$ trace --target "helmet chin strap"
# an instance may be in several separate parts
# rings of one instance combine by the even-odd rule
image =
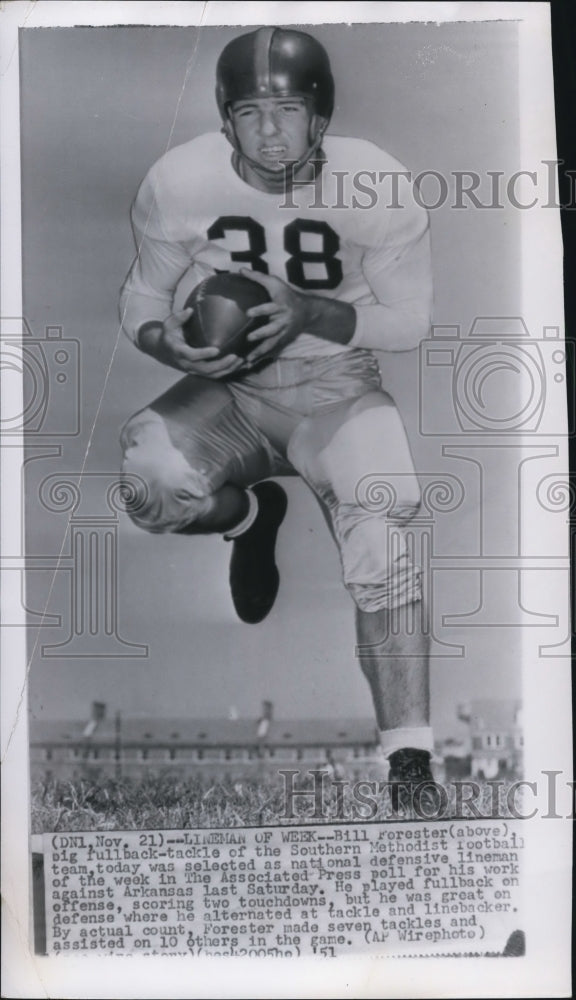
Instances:
[[[282,165],[282,169],[276,170],[264,166],[245,154],[242,150],[236,136],[233,124],[229,118],[223,126],[222,131],[226,136],[233,147],[235,155],[235,166],[239,174],[242,164],[246,164],[273,192],[283,192],[292,185],[297,174],[315,155],[320,149],[324,134],[327,127],[327,122],[318,128],[314,140],[303,155],[296,161],[286,161]],[[314,180],[317,174],[317,168],[315,168]]]

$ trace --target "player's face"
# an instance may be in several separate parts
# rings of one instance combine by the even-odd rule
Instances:
[[[231,116],[237,140],[244,155],[269,170],[283,172],[285,161],[298,161],[304,156],[310,145],[311,117],[306,103],[301,97],[292,98],[267,98],[238,101],[231,106]]]

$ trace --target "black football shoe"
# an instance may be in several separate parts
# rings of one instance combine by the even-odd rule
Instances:
[[[445,796],[442,789],[435,782],[430,763],[432,754],[421,749],[407,748],[395,752],[389,757],[390,769],[388,780],[392,808],[397,817],[409,820],[431,820],[442,818]]]
[[[232,600],[238,617],[245,623],[256,624],[265,619],[274,605],[278,591],[280,579],[275,560],[275,547],[278,530],[285,516],[287,507],[287,497],[283,488],[273,481],[264,481],[251,488],[258,501],[258,513],[251,527],[234,539],[229,576]]]

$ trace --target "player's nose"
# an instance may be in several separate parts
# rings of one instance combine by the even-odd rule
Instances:
[[[262,114],[260,122],[260,131],[263,137],[268,137],[274,135],[278,131],[275,116],[272,111],[268,112],[264,111]]]

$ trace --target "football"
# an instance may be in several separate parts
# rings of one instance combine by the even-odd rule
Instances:
[[[221,355],[232,354],[244,357],[254,348],[255,344],[246,340],[249,334],[268,322],[268,316],[251,318],[246,315],[248,308],[270,301],[270,297],[264,287],[256,282],[236,273],[220,272],[205,279],[192,291],[185,304],[186,308],[192,307],[195,311],[182,327],[186,342],[193,348],[217,347]]]

